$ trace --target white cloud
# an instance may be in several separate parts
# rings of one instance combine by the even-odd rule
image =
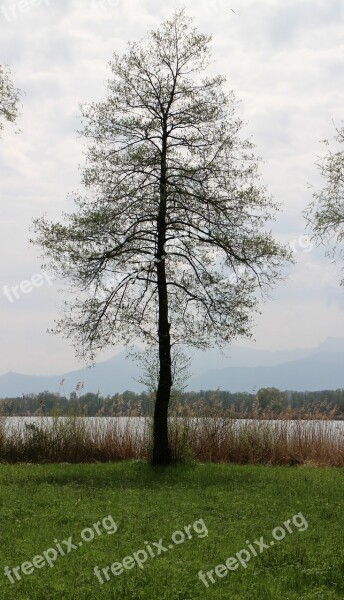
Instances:
[[[80,126],[79,102],[91,101],[102,97],[109,72],[106,66],[114,51],[123,52],[128,40],[137,40],[185,1],[128,0],[51,0],[49,7],[43,3],[8,22],[0,15],[0,63],[8,63],[14,72],[16,84],[25,91],[19,137],[9,126],[0,141],[0,188],[2,211],[0,238],[2,261],[0,287],[27,279],[40,270],[40,261],[35,250],[28,245],[29,227],[32,217],[46,212],[53,220],[71,206],[68,194],[79,186],[83,146],[75,132]],[[253,136],[258,152],[266,161],[262,168],[264,180],[275,197],[283,202],[283,208],[273,228],[287,242],[303,234],[305,225],[300,213],[312,197],[306,183],[321,184],[314,162],[323,149],[318,141],[334,133],[332,120],[339,123],[343,117],[343,90],[340,77],[343,70],[343,4],[341,0],[245,0],[190,0],[187,4],[188,14],[195,16],[196,24],[202,31],[213,33],[214,64],[211,70],[228,75],[228,84],[242,101],[238,110],[248,122],[246,133]],[[258,345],[273,349],[312,345],[331,335],[344,335],[343,290],[337,286],[336,273],[318,250],[307,255],[302,254],[289,282],[274,293],[277,301],[266,304],[254,330]],[[2,327],[1,372],[11,369],[40,372],[58,372],[77,364],[67,342],[46,335],[45,331],[56,315],[56,307],[62,299],[53,288],[41,288],[11,306],[4,304],[5,298],[0,296],[0,312]],[[15,4],[15,0],[0,0],[3,5]]]

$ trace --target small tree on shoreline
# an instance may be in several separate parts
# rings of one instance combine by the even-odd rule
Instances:
[[[172,383],[171,347],[181,344],[202,348],[225,345],[237,336],[250,336],[252,311],[258,310],[257,289],[264,293],[282,279],[280,269],[290,258],[289,252],[276,241],[266,227],[277,207],[261,186],[252,143],[240,137],[243,122],[235,116],[236,101],[233,93],[224,90],[225,79],[221,76],[205,77],[204,70],[210,59],[210,37],[197,32],[183,10],[177,12],[141,43],[129,43],[127,53],[111,62],[112,79],[108,82],[108,94],[104,101],[84,107],[85,137],[90,140],[83,182],[88,191],[87,198],[76,196],[77,212],[65,216],[65,223],[50,223],[44,218],[35,221],[36,238],[56,275],[69,281],[79,293],[73,297],[55,330],[75,340],[77,350],[81,355],[94,357],[99,350],[116,342],[128,345],[139,337],[159,353],[159,373],[154,413],[154,443],[152,462],[157,465],[168,465],[171,461],[168,434],[168,414]]]

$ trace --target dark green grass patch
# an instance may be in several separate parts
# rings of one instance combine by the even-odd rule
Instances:
[[[344,518],[343,513],[344,475],[342,470],[333,468],[241,466],[216,464],[177,466],[166,470],[154,469],[143,461],[110,464],[78,465],[22,465],[0,466],[0,598],[7,600],[91,600],[112,599],[135,600],[186,600],[207,599],[258,600],[331,599],[344,597]],[[269,545],[273,530],[298,513],[302,513],[309,526],[303,531],[291,523],[292,533],[286,532],[284,539],[265,549],[256,556],[251,555],[246,568],[240,564],[221,579],[213,574],[215,581],[207,587],[199,580],[198,571],[205,573],[243,549],[248,549],[248,543],[261,538]],[[71,536],[76,547],[64,556],[59,555],[51,568],[46,564],[26,575],[19,571],[21,579],[12,584],[4,573],[5,566],[16,567],[60,543],[67,553],[67,545],[62,543]],[[162,539],[167,551],[153,558],[149,555],[141,570],[137,564],[115,576],[110,570],[102,586],[94,573],[95,565],[100,570],[141,550],[147,550],[147,542],[156,554],[158,550],[154,543]],[[81,541],[81,532],[110,515],[117,526],[117,531],[108,533],[100,524],[100,534],[95,533],[93,541]],[[179,544],[171,543],[173,533],[199,521],[197,530],[189,529],[192,537]],[[207,537],[202,532],[201,518],[208,531]]]

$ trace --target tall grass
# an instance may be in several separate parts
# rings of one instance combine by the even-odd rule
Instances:
[[[175,461],[195,460],[205,462],[224,462],[242,464],[294,465],[344,466],[344,429],[334,423],[335,413],[333,409],[320,405],[310,413],[304,409],[296,413],[290,410],[277,414],[259,411],[257,406],[254,413],[237,413],[232,409],[224,409],[215,399],[211,408],[203,404],[187,408],[183,405],[174,404],[169,423],[171,449]],[[56,416],[51,418],[17,419],[9,417],[0,417],[0,462],[7,463],[26,462],[39,463],[68,462],[72,463],[120,461],[126,459],[149,459],[152,445],[152,435],[151,418],[138,418],[140,414],[138,407],[128,418],[102,418],[101,409],[98,417],[86,418],[82,415]]]
[[[12,463],[17,462],[31,462],[35,463],[56,462],[67,462],[71,463],[116,461],[134,458],[145,458],[147,454],[147,441],[141,431],[140,423],[129,418],[125,420],[98,417],[90,419],[75,415],[61,417],[26,419],[22,421],[14,420],[18,425],[13,426],[13,419],[6,417],[0,417],[0,461]]]
[[[257,406],[248,412],[241,411],[237,412],[231,408],[226,410],[214,398],[214,402],[211,407],[199,404],[188,414],[184,406],[177,408],[170,427],[172,449],[176,460],[182,460],[184,454],[202,462],[224,462],[240,464],[299,465],[309,464],[323,466],[344,466],[344,426],[335,423],[336,409],[323,403],[311,408],[303,408],[297,411],[290,409],[277,414],[267,410],[261,411]]]

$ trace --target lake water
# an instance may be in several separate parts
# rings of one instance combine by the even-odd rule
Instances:
[[[310,428],[318,430],[319,434],[327,434],[334,433],[341,436],[344,435],[344,421],[330,420],[297,421],[293,420],[288,421],[282,420],[264,420],[238,419],[230,421],[230,426],[234,429],[239,429],[244,427],[258,425],[261,427],[270,427],[275,430],[284,430],[286,425],[290,433],[294,433],[300,428],[306,430]],[[76,423],[84,424],[89,431],[94,434],[100,434],[110,429],[114,429],[120,432],[128,428],[134,433],[141,435],[146,431],[150,422],[148,418],[144,417],[75,417]],[[34,426],[51,428],[55,426],[62,426],[68,417],[25,417],[0,417],[0,424],[3,423],[7,432],[19,432],[23,435],[29,431],[34,429]],[[203,418],[190,418],[196,424],[206,420]],[[181,424],[186,420],[179,416],[177,419]]]

